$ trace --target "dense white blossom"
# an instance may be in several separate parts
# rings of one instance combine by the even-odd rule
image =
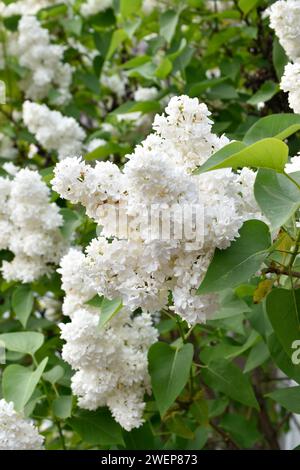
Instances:
[[[86,17],[88,16],[95,15],[100,12],[112,7],[113,3],[113,0],[87,0],[82,3],[80,10],[82,15]]]
[[[101,226],[101,234],[89,244],[84,254],[73,247],[61,262],[62,286],[66,293],[63,305],[63,313],[71,318],[71,322],[61,325],[62,337],[66,342],[63,349],[63,357],[76,372],[72,379],[72,390],[78,397],[79,406],[91,410],[107,405],[118,422],[127,430],[141,425],[144,406],[144,393],[149,387],[147,367],[147,350],[156,339],[157,334],[151,323],[151,315],[168,306],[170,290],[173,294],[172,309],[191,324],[204,321],[218,309],[217,295],[196,296],[196,291],[205,274],[216,247],[226,249],[238,235],[238,231],[247,218],[260,216],[253,194],[255,174],[247,168],[236,174],[228,169],[197,175],[191,174],[197,165],[201,165],[216,150],[229,142],[225,137],[219,138],[211,132],[212,123],[207,107],[194,99],[184,96],[171,99],[164,115],[155,117],[154,126],[155,133],[147,137],[128,158],[122,170],[110,162],[97,162],[93,167],[78,158],[67,158],[57,164],[52,182],[54,190],[74,204],[81,203],[86,209],[87,214]],[[184,221],[179,217],[182,209],[196,204],[204,210],[199,224],[190,219],[191,227],[197,236],[196,240],[184,231],[183,237],[171,238],[149,237],[147,208],[155,207],[154,220],[159,222],[163,210],[171,209],[170,223],[174,230],[182,227]],[[97,294],[109,299],[122,298],[123,308],[103,329],[98,329],[99,315],[98,309],[86,303]],[[116,212],[124,217],[113,223]],[[145,313],[133,316],[139,307]]]
[[[126,75],[122,73],[116,74],[117,73],[109,74],[105,71],[101,75],[101,85],[107,88],[120,99],[125,96],[126,92],[126,86],[128,82]]]
[[[42,450],[44,438],[38,432],[37,428],[32,424],[30,420],[24,418],[21,413],[16,412],[12,402],[8,403],[2,398],[0,401],[0,450]]]
[[[5,17],[9,17],[15,15],[33,15],[43,8],[49,7],[54,5],[58,3],[62,3],[61,0],[20,0],[14,1],[9,3],[1,1],[0,4],[0,10],[1,16]]]
[[[107,141],[103,139],[99,138],[93,138],[87,145],[87,152],[91,152],[97,148],[101,146],[103,146],[107,144]]]
[[[75,118],[63,116],[59,111],[51,110],[44,104],[40,105],[26,100],[23,106],[23,117],[24,123],[28,128],[30,132],[34,134],[38,142],[48,151],[55,150],[57,151],[59,159],[81,152],[82,146],[82,142],[85,137],[85,132],[76,121]]]
[[[297,155],[291,158],[290,162],[285,165],[285,172],[289,174],[290,173],[300,172],[300,154]]]
[[[156,88],[154,87],[144,88],[146,87],[138,87],[136,91],[134,93],[134,97],[135,101],[149,101],[154,100],[157,96],[158,92]]]
[[[41,27],[39,21],[33,16],[26,15],[21,18],[18,25],[17,53],[20,65],[26,68],[29,72],[26,77],[22,80],[21,85],[25,91],[26,97],[36,101],[45,98],[52,88],[59,94],[56,103],[61,104],[69,100],[70,96],[69,91],[72,75],[72,70],[69,64],[63,62],[64,46],[51,44],[48,30]]]
[[[142,417],[144,408],[144,393],[149,390],[149,378],[147,368],[147,352],[149,348],[157,339],[157,332],[152,323],[150,315],[145,313],[132,318],[130,313],[126,309],[122,309],[103,329],[98,329],[99,317],[99,309],[88,306],[85,302],[94,295],[95,291],[88,281],[88,271],[87,260],[84,255],[75,249],[71,249],[69,253],[62,259],[60,271],[62,275],[63,287],[66,293],[64,304],[64,313],[71,317],[70,323],[60,325],[62,338],[66,341],[62,353],[63,357],[72,367],[76,372],[72,379],[72,389],[74,394],[78,396],[78,403],[80,407],[94,410],[101,406],[108,406],[116,420],[127,430],[140,426],[143,421]]]
[[[68,158],[56,165],[53,189],[73,203],[81,203],[86,209],[87,214],[102,227],[101,236],[91,242],[82,261],[86,278],[85,284],[93,288],[94,292],[109,298],[121,297],[126,308],[132,311],[139,307],[146,311],[153,313],[167,306],[169,289],[174,291],[174,310],[190,323],[202,321],[211,314],[217,304],[214,296],[196,297],[195,292],[204,275],[215,248],[226,249],[238,235],[239,230],[246,219],[261,217],[253,193],[255,173],[247,168],[236,174],[229,169],[219,170],[199,175],[191,175],[197,165],[201,165],[216,150],[228,143],[228,139],[214,135],[211,131],[212,122],[209,118],[210,113],[204,104],[199,104],[198,100],[182,96],[171,99],[164,115],[154,117],[154,132],[145,139],[129,157],[122,171],[115,165],[109,162],[97,162],[94,167],[85,163],[79,158]],[[152,220],[159,222],[164,210],[170,210],[170,226],[174,229],[182,228],[183,220],[179,217],[185,207],[200,206],[204,212],[197,224],[191,222],[191,236],[183,232],[183,237],[171,238],[149,237],[147,209],[155,207],[155,211],[151,212]],[[123,216],[116,225],[113,215],[116,211]],[[66,309],[70,312],[70,305],[78,303],[73,294],[72,302],[68,301]]]
[[[270,25],[275,31],[281,45],[292,62],[286,65],[283,74],[280,85],[281,89],[289,94],[288,98],[290,106],[296,114],[300,112],[300,30],[300,2],[297,0],[279,0],[269,7],[267,11],[270,17]]]
[[[153,127],[157,134],[163,139],[162,143],[168,146],[173,144],[174,149],[179,152],[180,157],[187,168],[193,169],[197,166],[202,164],[212,153],[225,145],[229,141],[225,137],[220,139],[211,132],[213,122],[209,117],[211,114],[204,103],[199,103],[197,98],[192,99],[186,96],[172,98],[165,110],[165,114],[156,116],[154,120]]]
[[[269,7],[267,11],[270,17],[270,25],[274,30],[279,39],[279,41],[288,56],[291,60],[295,60],[300,57],[300,24],[299,20],[300,16],[300,4],[299,0],[279,0]]]
[[[37,301],[40,309],[43,310],[45,318],[50,321],[56,321],[60,318],[62,305],[60,301],[53,296],[55,295],[51,292],[47,292],[46,294],[41,297],[38,297]]]
[[[38,172],[27,169],[20,169],[12,180],[1,176],[0,181],[1,207],[0,212],[0,248],[9,250],[15,255],[12,261],[3,261],[1,270],[3,277],[7,280],[19,280],[23,282],[30,282],[49,272],[53,266],[59,262],[65,248],[65,243],[59,230],[63,222],[62,217],[56,204],[50,202],[50,191],[47,186],[42,180]]]
[[[294,110],[295,113],[300,113],[300,62],[290,63],[285,66],[284,73],[282,77],[280,86],[282,90],[289,93],[288,99],[290,107]],[[300,21],[300,14],[299,19]]]
[[[7,159],[13,159],[17,156],[18,152],[18,151],[12,140],[7,136],[1,133],[0,134],[0,157]]]

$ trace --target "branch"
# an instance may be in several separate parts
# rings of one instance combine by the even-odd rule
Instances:
[[[290,275],[296,278],[299,278],[300,280],[300,272],[296,271],[290,271],[287,269],[273,267],[269,267],[269,268],[263,270],[262,272],[265,274],[270,273],[274,273],[274,274],[290,276]]]

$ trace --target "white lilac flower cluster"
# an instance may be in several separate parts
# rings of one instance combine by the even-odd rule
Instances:
[[[138,87],[134,93],[134,97],[135,101],[148,101],[155,100],[158,94],[158,92],[157,88],[153,87],[140,87],[142,86]]]
[[[291,173],[300,172],[300,154],[298,154],[290,159],[290,162],[285,165],[285,172],[289,174]]]
[[[49,151],[53,150],[57,151],[59,160],[75,153],[81,153],[82,149],[82,142],[86,136],[84,131],[74,118],[63,116],[59,111],[51,110],[44,104],[39,104],[27,101],[23,105],[23,119],[24,123],[28,128],[30,132],[34,134],[37,140],[45,149]]]
[[[300,62],[293,63],[288,63],[285,67],[284,74],[282,77],[280,86],[283,91],[289,93],[289,105],[295,113],[300,113]],[[300,21],[300,14],[299,19]]]
[[[63,3],[59,0],[20,0],[11,2],[6,2],[0,1],[0,10],[1,16],[6,17],[17,15],[33,15],[43,8],[49,7],[54,5],[58,3]]]
[[[62,104],[67,102],[70,98],[69,88],[72,77],[72,70],[70,65],[63,62],[64,46],[51,44],[48,30],[41,27],[39,22],[35,16],[24,15],[20,20],[18,26],[18,35],[16,47],[20,65],[26,68],[29,72],[25,78],[21,81],[21,86],[25,91],[26,97],[33,100],[40,100],[47,96],[52,87],[58,92],[58,96],[55,100],[56,104]]]
[[[85,17],[92,16],[113,6],[113,0],[87,0],[82,3],[80,10],[81,14]]]
[[[160,310],[168,305],[169,291],[173,293],[174,310],[191,324],[204,321],[216,307],[215,295],[196,296],[196,290],[207,269],[215,248],[225,249],[238,236],[238,232],[245,220],[260,217],[253,193],[255,173],[245,168],[238,174],[226,169],[199,175],[192,175],[192,171],[207,160],[214,152],[229,142],[224,136],[220,138],[211,132],[212,123],[207,106],[185,96],[171,98],[165,114],[156,116],[153,125],[155,132],[147,137],[135,150],[122,170],[110,162],[97,162],[94,167],[88,165],[79,158],[67,158],[56,166],[53,187],[61,196],[75,204],[80,203],[86,208],[87,215],[95,220],[102,227],[101,236],[93,240],[86,249],[84,274],[85,282],[95,292],[108,298],[121,297],[127,310],[132,311],[140,307],[144,311],[152,313]],[[165,238],[149,236],[148,223],[148,207],[154,208],[150,215],[160,223],[162,211],[169,210],[171,227],[174,232],[181,232],[182,236]],[[196,222],[192,220],[186,234],[181,216],[185,208],[194,206],[203,208],[203,216]],[[116,211],[120,216],[116,225],[113,215]],[[77,301],[71,302],[69,297],[67,304],[73,308]],[[70,309],[65,306],[68,315]]]
[[[64,222],[55,203],[50,203],[50,190],[42,180],[38,172],[27,169],[20,169],[12,179],[0,177],[0,249],[10,250],[14,255],[13,261],[3,261],[1,271],[3,276],[7,281],[16,280],[26,283],[31,282],[50,271],[53,265],[57,265],[66,248],[59,228]]]
[[[62,338],[66,341],[62,353],[63,358],[69,363],[76,372],[72,379],[72,392],[78,396],[78,403],[80,407],[92,410],[102,406],[108,406],[117,422],[128,431],[141,425],[143,421],[143,412],[145,407],[144,394],[150,391],[150,384],[148,372],[147,355],[148,349],[157,339],[157,331],[152,325],[151,316],[146,313],[132,317],[128,310],[122,309],[115,318],[111,319],[107,326],[99,330],[99,309],[88,305],[84,303],[97,292],[87,283],[87,260],[84,254],[73,248],[62,258],[60,272],[62,276],[62,284],[66,294],[64,301],[63,312],[71,317],[70,323],[60,325]]]
[[[0,401],[0,450],[42,450],[44,438],[39,433],[36,427],[28,420],[24,418],[22,414],[15,411],[12,402],[8,403],[2,398]]]
[[[286,65],[283,76],[281,80],[281,89],[284,91],[289,93],[289,105],[296,113],[300,113],[300,2],[297,0],[279,0],[269,7],[267,11],[270,17],[270,25],[275,31],[281,45],[284,49],[291,62]]]

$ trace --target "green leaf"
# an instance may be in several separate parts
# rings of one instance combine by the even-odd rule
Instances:
[[[216,249],[213,259],[201,284],[197,292],[199,294],[206,294],[212,292],[220,291],[225,289],[235,287],[247,281],[256,272],[267,255],[267,251],[271,243],[270,234],[267,225],[260,221],[256,220],[251,220],[245,222],[239,232],[240,236],[237,240],[233,242],[229,248],[225,250]]]
[[[60,365],[56,365],[51,369],[43,374],[43,379],[51,383],[51,384],[55,384],[57,382],[63,377],[65,373],[64,369]]]
[[[76,36],[80,36],[82,29],[82,19],[79,17],[76,17],[68,19],[63,18],[65,19],[61,22],[67,34],[73,34]]]
[[[215,86],[210,90],[208,90],[207,96],[211,99],[231,100],[236,99],[237,99],[239,95],[238,94],[235,87],[234,86],[227,83],[222,83]]]
[[[300,340],[300,314],[299,316],[300,308],[300,289],[294,290],[289,290],[281,288],[278,288],[271,291],[266,298],[266,310],[275,333],[278,339],[290,359],[293,353],[292,345],[295,340]]]
[[[106,144],[98,147],[84,156],[85,161],[90,161],[98,159],[102,159],[110,155],[117,154],[123,156],[129,153],[130,153],[131,148],[129,146],[125,145],[121,145],[111,142],[110,142]]]
[[[231,156],[246,148],[245,144],[242,144],[244,143],[237,141],[235,141],[225,146],[214,154],[209,160],[211,164],[216,165],[225,160]],[[207,170],[203,170],[205,164],[200,167],[196,168],[193,172],[193,174],[199,174]]]
[[[213,320],[229,318],[249,311],[250,310],[247,304],[241,299],[236,296],[230,288],[220,293],[219,299],[219,303],[220,307],[213,315],[211,319]]]
[[[255,421],[238,414],[232,413],[226,413],[222,418],[220,423],[220,427],[226,431],[240,447],[244,449],[248,449],[252,447],[255,443],[258,440],[262,437],[257,428]]]
[[[115,115],[131,113],[140,112],[144,113],[155,112],[159,112],[160,110],[160,106],[158,102],[156,101],[149,101],[139,102],[131,101],[127,101],[117,108],[111,113],[111,115]]]
[[[270,354],[268,348],[264,342],[265,341],[259,341],[251,350],[247,359],[244,370],[244,373],[247,373],[251,371],[264,363],[270,356]]]
[[[19,287],[18,287],[13,291],[12,298],[12,306],[14,313],[15,311],[16,316],[21,323],[25,329],[27,322],[32,310],[34,301],[33,293],[29,286],[24,285]]]
[[[130,432],[125,433],[124,438],[127,449],[134,450],[155,450],[155,446],[154,437],[150,427],[149,423],[144,423],[142,427],[132,429]]]
[[[164,79],[171,73],[173,66],[171,61],[166,57],[161,61],[161,62],[157,68],[155,74],[155,76],[159,78],[160,79]]]
[[[175,349],[163,342],[158,342],[151,346],[148,354],[149,362],[149,370],[151,378],[152,387],[156,402],[161,415],[162,416],[174,402],[183,389],[186,384],[188,379],[193,357],[193,345],[189,343]]]
[[[247,377],[241,371],[238,366],[223,359],[217,359],[219,360],[210,362],[207,368],[202,368],[202,376],[209,387],[220,392],[245,405],[259,409],[259,406],[254,394],[251,384]]]
[[[276,390],[270,393],[266,394],[266,396],[271,398],[289,411],[293,413],[300,414],[300,386],[293,386],[295,387],[284,388]]]
[[[204,80],[195,84],[191,85],[188,89],[188,95],[191,97],[197,97],[207,91],[209,92],[215,87],[224,82],[228,80],[228,78],[226,77],[219,77],[221,78],[217,78]]]
[[[263,306],[262,301],[261,303],[252,305],[251,311],[246,313],[245,315],[251,326],[254,329],[266,340],[268,336],[272,333],[273,330],[271,324]],[[252,296],[254,295],[250,294]]]
[[[239,142],[233,142],[220,150],[210,157],[199,169],[198,173],[202,173],[223,168],[231,168],[235,169],[243,167],[267,168],[282,172],[286,163],[287,163],[289,150],[287,145],[278,139],[272,138],[267,138],[254,143],[247,148],[242,148],[243,144]]]
[[[260,88],[247,102],[247,103],[255,106],[256,105],[262,102],[264,103],[270,100],[279,90],[279,86],[278,84],[274,82],[269,80],[269,81],[264,82],[262,86]]]
[[[259,0],[239,0],[238,5],[239,7],[243,12],[246,15],[258,4]]]
[[[247,340],[242,346],[238,347],[236,351],[230,353],[224,358],[228,359],[232,359],[241,355],[246,351],[254,346],[258,342],[260,337],[257,332],[256,332],[252,330]]]
[[[121,15],[125,18],[134,14],[137,14],[141,6],[142,2],[142,0],[129,0],[131,1],[125,0],[120,0],[120,9]]]
[[[278,39],[274,36],[273,43],[273,48],[272,53],[273,63],[276,73],[278,80],[279,82],[284,72],[285,67],[289,61],[287,56],[283,48],[280,44]]]
[[[278,229],[288,221],[299,207],[300,203],[300,192],[296,185],[292,182],[283,174],[276,173],[274,170],[260,169],[257,174],[254,189],[255,197],[258,204],[263,213],[270,222],[271,222],[272,230]]]
[[[67,5],[63,4],[64,3],[60,3],[56,5],[51,5],[40,10],[37,15],[39,20],[43,20],[52,19],[59,16],[65,15],[67,12]]]
[[[110,8],[103,11],[102,11],[95,15],[93,15],[89,17],[89,21],[94,28],[96,29],[101,28],[108,28],[114,26],[116,22],[116,20],[114,12],[112,8]],[[101,36],[106,35],[107,31],[104,31],[101,29]],[[110,31],[107,32],[110,33]]]
[[[179,414],[178,413],[171,415],[165,422],[166,425],[169,430],[173,433],[185,439],[194,439],[194,435],[193,431],[189,428],[186,422],[186,420]]]
[[[18,27],[19,21],[21,18],[21,16],[19,15],[13,15],[6,18],[2,18],[4,19],[2,20],[5,27],[7,29],[14,32],[17,31]]]
[[[120,29],[119,30],[115,30],[112,36],[110,44],[106,57],[107,60],[109,60],[113,55],[117,49],[127,38],[127,34],[124,30]]]
[[[288,114],[279,114],[267,116],[262,118],[255,122],[251,128],[247,132],[243,140],[245,144],[249,145],[267,137],[273,137],[277,139],[283,140],[299,130],[300,130],[300,115],[286,113]]]
[[[64,395],[58,397],[53,401],[52,406],[53,412],[55,416],[61,419],[66,419],[70,417],[71,416],[72,408],[72,401],[73,397],[71,396]]]
[[[107,408],[101,408],[96,411],[92,411],[82,410],[78,411],[76,416],[68,420],[68,422],[73,429],[78,433],[84,442],[93,446],[99,445],[106,446],[119,444],[123,445],[122,431],[121,427],[113,418]]]
[[[99,296],[97,293],[93,298],[86,302],[85,303],[93,307],[98,307],[100,308],[102,304],[103,298],[103,296]]]
[[[89,90],[93,93],[97,94],[98,96],[100,93],[100,87],[99,78],[94,75],[95,74],[78,72],[77,75],[78,80]]]
[[[6,367],[3,374],[2,383],[2,390],[4,399],[8,402],[12,401],[14,403],[16,411],[22,411],[34,392],[35,388],[38,383],[47,364],[48,358],[45,358],[39,365],[35,371],[32,371],[25,367],[15,364]]]
[[[81,223],[80,217],[77,212],[72,210],[68,208],[63,208],[59,210],[61,211],[60,212],[63,217],[64,223],[60,230],[63,236],[66,240],[70,240],[75,231],[79,226]]]
[[[122,299],[117,298],[110,300],[106,298],[103,298],[100,309],[101,309],[101,311],[99,321],[98,328],[102,328],[120,311],[123,305],[122,303]]]
[[[291,356],[286,353],[274,332],[268,338],[268,347],[272,358],[277,367],[284,372],[285,375],[291,379],[295,380],[300,385],[300,365],[294,364],[291,359]]]
[[[0,335],[0,339],[5,345],[6,349],[12,351],[19,352],[25,354],[29,354],[33,356],[37,350],[41,347],[44,341],[44,337],[43,334],[36,332],[13,332],[11,333],[5,333]]]
[[[177,12],[173,10],[168,10],[163,13],[160,17],[160,35],[169,43],[172,39],[174,35],[178,21],[179,16],[178,12]]]

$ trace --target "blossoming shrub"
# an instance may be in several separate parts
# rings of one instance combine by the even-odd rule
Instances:
[[[300,438],[290,445],[286,442],[300,409],[300,297],[299,282],[300,128],[298,78],[300,8],[295,0],[279,1],[129,0],[7,1],[0,2],[1,22],[0,74],[5,90],[0,107],[0,261],[0,364],[1,370],[0,449],[274,449],[298,446]]]

